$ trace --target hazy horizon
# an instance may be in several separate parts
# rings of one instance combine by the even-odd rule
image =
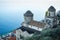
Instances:
[[[51,5],[55,7],[57,11],[56,12],[59,10],[60,10],[60,5],[59,7],[60,1],[60,0],[0,0],[0,33],[2,33],[2,34],[9,31],[13,30],[19,27],[20,27],[21,22],[25,21],[24,20],[23,14],[28,10],[30,10],[34,15],[34,20],[41,21],[43,19],[44,19],[45,12],[46,12]]]

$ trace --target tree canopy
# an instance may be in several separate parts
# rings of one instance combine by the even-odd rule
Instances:
[[[35,34],[31,37],[30,38],[26,38],[26,40],[60,40],[60,28],[56,27],[58,28],[49,28],[42,31],[41,32],[40,34]]]

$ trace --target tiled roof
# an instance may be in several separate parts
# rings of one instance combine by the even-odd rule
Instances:
[[[29,25],[34,26],[41,28],[45,27],[46,24],[41,22],[35,21],[34,20],[30,22]]]
[[[33,16],[32,12],[29,10],[23,15],[28,17],[29,16]]]
[[[56,9],[52,6],[50,6],[48,10],[49,11],[56,11]]]
[[[8,37],[8,40],[16,40],[16,37]]]

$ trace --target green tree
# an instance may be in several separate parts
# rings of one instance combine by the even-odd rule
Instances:
[[[49,28],[42,31],[41,32],[40,34],[35,34],[31,37],[26,39],[27,40],[60,40],[60,28],[56,27],[57,28]]]

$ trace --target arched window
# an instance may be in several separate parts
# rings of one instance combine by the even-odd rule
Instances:
[[[60,26],[60,22],[59,20],[59,24]]]
[[[46,21],[48,25],[49,24],[50,26],[51,20],[47,19]]]

